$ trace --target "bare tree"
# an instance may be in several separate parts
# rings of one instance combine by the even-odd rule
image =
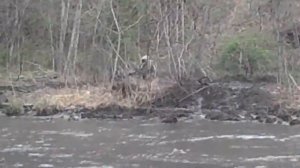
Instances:
[[[158,76],[165,77],[170,77],[176,80],[180,80],[184,77],[197,74],[206,75],[216,74],[213,65],[219,60],[219,50],[224,38],[248,31],[255,31],[271,35],[274,30],[277,41],[281,40],[280,32],[284,26],[288,27],[295,23],[299,22],[300,13],[297,9],[298,1],[294,0],[289,1],[269,0],[253,0],[245,1],[239,0],[225,1],[213,0],[209,1],[199,0],[180,0],[172,1],[168,0],[138,1],[126,0],[122,1],[110,0],[92,0],[86,1],[78,0],[74,1],[68,0],[52,1],[32,1],[2,0],[0,4],[0,49],[6,53],[0,53],[4,58],[4,65],[9,73],[18,68],[16,73],[34,68],[41,67],[54,70],[64,76],[75,80],[99,81],[107,72],[108,67],[112,67],[112,82],[114,81],[119,71],[127,71],[144,55],[149,55],[151,59],[157,63]],[[279,46],[272,49],[278,52],[278,65],[280,78],[292,75],[300,61],[297,56],[297,51],[283,46]],[[289,76],[290,82],[294,83]]]

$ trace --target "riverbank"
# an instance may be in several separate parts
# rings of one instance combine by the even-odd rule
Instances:
[[[143,81],[133,83],[121,84],[115,85],[119,87],[112,89],[110,85],[93,86],[82,83],[76,87],[72,87],[66,88],[59,78],[48,77],[42,80],[28,81],[19,81],[9,86],[1,85],[1,112],[8,116],[20,116],[24,115],[35,116],[63,117],[69,120],[78,120],[87,118],[108,119],[130,119],[138,116],[146,119],[157,117],[164,123],[174,123],[183,118],[190,118],[195,112],[207,120],[228,121],[254,121],[262,123],[296,125],[300,124],[300,110],[296,105],[288,102],[295,102],[288,99],[283,92],[282,88],[278,87],[273,79],[264,77],[257,80],[251,81],[240,78],[224,78],[217,80],[203,83],[196,80],[183,80],[180,84],[161,79],[155,79],[151,83]]]

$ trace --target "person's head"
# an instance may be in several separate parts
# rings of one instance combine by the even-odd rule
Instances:
[[[149,56],[145,55],[141,58],[141,63],[143,63],[147,62],[149,58],[147,57]]]

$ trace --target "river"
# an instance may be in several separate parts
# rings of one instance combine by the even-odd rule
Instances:
[[[7,168],[19,167],[32,168],[121,168],[203,168],[293,168],[300,167],[300,128],[281,125],[273,125],[244,122],[235,123],[231,122],[217,122],[198,119],[182,120],[175,124],[164,124],[155,119],[149,120],[136,119],[119,121],[105,120],[96,120],[68,121],[61,119],[53,119],[53,120],[37,118],[14,118],[0,117],[0,167]]]

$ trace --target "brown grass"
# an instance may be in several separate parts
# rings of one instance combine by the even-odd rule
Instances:
[[[265,87],[265,89],[269,92],[275,97],[276,103],[285,105],[289,108],[300,109],[300,88],[298,87],[296,87],[289,89],[287,87],[278,85],[279,84],[270,84]]]
[[[137,90],[130,90],[130,96],[124,97],[120,91],[112,91],[110,85],[103,85],[95,87],[91,86],[87,86],[83,88],[79,89],[74,89],[68,88],[58,89],[46,88],[38,90],[32,93],[22,95],[22,99],[28,104],[33,104],[36,108],[41,109],[51,106],[56,107],[60,109],[69,108],[73,108],[79,105],[84,106],[90,108],[101,107],[105,107],[111,105],[118,105],[131,108],[136,107],[149,101],[155,97],[155,96],[160,90],[158,83],[158,79],[152,81],[151,88],[145,82],[141,82]]]

